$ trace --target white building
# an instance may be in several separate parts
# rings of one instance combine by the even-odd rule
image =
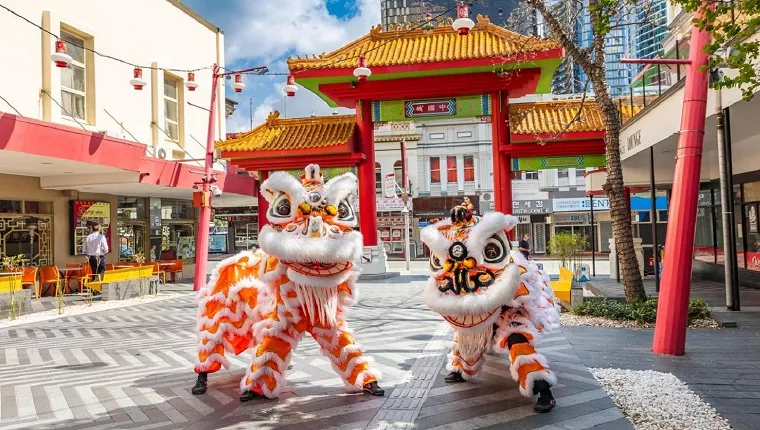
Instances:
[[[101,222],[107,224],[113,252],[106,259],[109,264],[149,250],[152,244],[165,253],[164,257],[185,260],[186,272],[192,273],[196,212],[191,203],[194,182],[199,182],[202,162],[189,161],[204,158],[213,63],[224,64],[224,33],[177,0],[90,1],[80,0],[7,0],[3,5],[28,21],[0,8],[1,58],[5,59],[0,75],[0,134],[4,136],[0,151],[0,233],[19,232],[20,241],[29,240],[35,244],[28,249],[18,244],[3,243],[0,255],[24,254],[33,266],[82,262],[77,244],[89,218],[83,212],[98,213]],[[214,204],[253,204],[253,178],[219,173],[217,184],[224,193]],[[225,135],[225,88],[222,80],[217,95],[216,139]],[[64,42],[72,61],[63,69],[53,62],[58,39]],[[129,84],[134,75],[134,65],[139,65],[147,85],[139,91]],[[185,86],[193,68],[198,89],[191,91]]]

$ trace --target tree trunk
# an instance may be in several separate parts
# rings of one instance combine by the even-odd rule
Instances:
[[[606,125],[605,144],[605,153],[607,172],[607,182],[602,186],[610,200],[610,214],[613,226],[613,234],[624,284],[626,301],[628,302],[646,300],[646,295],[633,243],[632,224],[624,185],[620,152],[620,123],[619,112],[613,100],[606,90],[596,93],[596,103],[601,109],[604,116]],[[598,88],[595,82],[593,87]]]

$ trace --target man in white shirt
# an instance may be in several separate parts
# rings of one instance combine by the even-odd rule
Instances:
[[[105,256],[109,251],[109,249],[106,237],[102,234],[100,225],[97,223],[92,226],[93,232],[85,238],[84,250],[87,255],[93,274],[97,274],[101,280],[105,271]]]

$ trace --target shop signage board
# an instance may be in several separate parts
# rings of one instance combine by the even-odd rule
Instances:
[[[529,216],[521,215],[517,217],[518,219],[518,223],[521,224],[529,224],[531,223],[530,218]]]
[[[396,187],[395,174],[391,173],[392,174],[386,174],[384,178],[384,197],[389,198],[396,197]]]
[[[457,205],[461,205],[465,196],[460,196],[425,197],[417,197],[413,199],[413,210],[415,218],[441,218],[448,217],[452,208]],[[475,195],[468,195],[474,207],[473,213],[478,213],[479,209],[479,196]]]
[[[517,200],[513,201],[513,215],[524,214],[547,214],[552,212],[552,207],[551,200],[547,199],[536,199],[532,200]]]
[[[70,251],[72,255],[85,255],[84,248],[85,239],[91,233],[91,226],[98,222],[101,226],[101,232],[106,238],[110,248],[112,243],[111,238],[110,220],[111,218],[111,205],[107,202],[84,201],[72,200],[69,205],[70,219],[72,223],[70,233]]]
[[[402,199],[397,197],[388,198],[382,197],[377,197],[376,200],[376,208],[377,212],[398,212],[402,211],[404,207],[404,203]]]
[[[572,212],[576,211],[581,212],[591,210],[591,199],[588,197],[581,197],[577,198],[556,198],[552,200],[553,212]],[[593,205],[594,211],[610,211],[610,203],[608,198],[604,197],[602,198],[593,198]]]
[[[553,156],[541,157],[517,157],[512,160],[512,166],[513,170],[526,171],[532,171],[549,169],[570,168],[592,168],[605,166],[605,156],[602,154],[589,154],[587,155]]]
[[[584,213],[574,214],[564,213],[566,214],[553,214],[553,223],[558,226],[577,225],[584,225],[589,224],[590,218],[588,213]]]
[[[441,99],[401,100],[379,101],[372,102],[372,122],[418,121],[428,119],[432,117],[453,118],[471,118],[491,115],[491,100],[490,95],[475,95]]]

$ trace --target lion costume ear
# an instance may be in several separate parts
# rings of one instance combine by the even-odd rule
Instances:
[[[337,205],[346,198],[351,205],[355,206],[355,198],[358,191],[358,179],[354,174],[349,172],[338,176],[328,181],[325,186],[327,202],[333,205]]]
[[[505,222],[506,226],[504,230],[506,232],[508,232],[514,229],[515,227],[519,222],[518,218],[512,215],[504,215],[505,219]]]
[[[286,172],[279,171],[271,174],[268,179],[261,184],[260,191],[270,205],[276,197],[281,193],[288,195],[289,199],[296,204],[293,205],[296,206],[304,200],[304,190],[300,182],[290,174]]]

